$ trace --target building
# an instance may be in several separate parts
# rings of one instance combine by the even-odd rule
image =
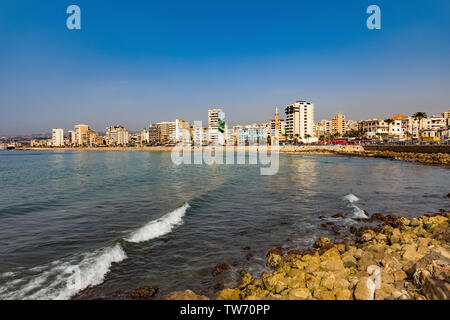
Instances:
[[[359,125],[358,121],[352,120],[348,120],[346,123],[345,131],[347,132],[350,131],[357,131],[359,129]]]
[[[52,129],[52,140],[51,145],[54,147],[59,147],[64,146],[64,130],[62,129]]]
[[[148,143],[153,144],[160,144],[161,142],[161,133],[160,126],[157,124],[153,124],[149,126],[148,132],[149,136]]]
[[[208,112],[208,136],[209,142],[216,144],[224,145],[225,143],[227,133],[226,132],[225,114],[222,109],[209,109]]]
[[[385,121],[376,119],[372,119],[370,120],[366,120],[361,122],[361,127],[367,137],[371,139],[387,139],[389,136],[389,126]]]
[[[106,141],[108,145],[124,146],[128,144],[129,142],[129,133],[123,126],[119,125],[117,126],[113,126],[107,127],[106,132]]]
[[[269,127],[265,124],[253,124],[244,127],[240,126],[233,127],[237,130],[237,143],[240,145],[256,145],[267,144],[269,132]]]
[[[294,103],[289,105],[285,108],[286,118],[285,127],[286,125],[286,134],[289,140],[292,141],[297,138],[303,141],[310,137],[314,136],[314,104],[304,101],[298,101]]]
[[[334,134],[341,136],[346,132],[346,119],[345,115],[338,113],[339,114],[335,114],[331,120],[331,133]]]
[[[99,137],[97,133],[89,128],[89,126],[84,124],[79,124],[75,126],[75,145],[78,146],[95,146],[100,142]]]
[[[75,131],[73,130],[69,130],[68,133],[68,144],[71,145],[75,145],[76,140],[75,139]]]
[[[175,122],[175,128],[174,135],[171,139],[172,142],[177,143],[189,144],[190,142],[190,132],[189,123],[183,120],[176,119]]]
[[[162,144],[170,144],[175,142],[176,133],[176,122],[161,122],[156,124],[159,128],[159,142]]]

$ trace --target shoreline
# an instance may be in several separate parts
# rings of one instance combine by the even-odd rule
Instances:
[[[328,238],[318,238],[313,248],[303,251],[294,249],[274,248],[268,252],[266,264],[272,271],[262,273],[259,277],[255,277],[243,270],[237,287],[226,288],[216,292],[215,299],[220,300],[450,300],[450,211],[442,211],[434,216],[427,215],[411,219],[375,213],[368,219],[357,219],[366,226],[351,227],[342,241],[331,242]],[[165,300],[209,299],[190,290],[173,292],[163,296]],[[226,269],[221,262],[216,268]],[[342,218],[337,214],[336,219]]]
[[[418,152],[414,151],[408,152],[401,152],[386,150],[367,150],[362,146],[335,145],[331,146],[315,146],[311,145],[301,146],[294,146],[288,145],[279,147],[279,153],[286,154],[328,155],[341,156],[380,158],[395,160],[399,160],[427,165],[436,165],[450,170],[450,154],[447,150],[448,146],[444,146],[444,152]],[[154,146],[150,147],[88,147],[76,148],[72,147],[62,148],[35,148],[27,147],[14,149],[18,151],[53,151],[57,152],[72,151],[127,151],[168,152],[173,150],[174,146]],[[233,147],[234,152],[246,152],[246,153],[258,151],[258,147],[238,146]],[[270,152],[270,145],[266,150]],[[187,150],[193,150],[190,146]],[[206,148],[202,146],[202,151]],[[368,147],[366,149],[373,149]]]
[[[174,300],[267,300],[450,300],[450,211],[441,210],[440,213],[408,219],[390,214],[373,213],[369,219],[354,219],[360,223],[358,227],[352,226],[346,229],[334,243],[323,237],[317,238],[313,247],[307,250],[280,247],[269,250],[265,264],[272,270],[255,277],[244,270],[240,271],[240,279],[236,286],[217,290],[214,297],[209,297],[190,290],[176,291],[159,295],[157,286],[144,286],[130,290],[119,290],[111,295],[101,296],[92,296],[89,287],[71,298],[77,300],[103,299]],[[220,262],[212,270],[213,277],[228,271],[230,267],[226,262]],[[344,217],[340,214],[336,214],[330,217],[321,217],[321,219],[338,221]],[[321,227],[333,229],[334,223],[326,222]]]

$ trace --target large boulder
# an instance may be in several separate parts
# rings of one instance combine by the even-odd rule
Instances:
[[[170,293],[163,297],[163,300],[209,300],[209,298],[205,296],[201,295],[198,294],[190,290],[186,290],[184,291],[177,291]]]
[[[358,282],[355,289],[354,294],[355,299],[358,300],[374,300],[374,288],[372,288],[369,282],[372,281],[367,277],[361,277]]]
[[[311,298],[312,295],[311,294],[310,290],[306,288],[297,288],[289,291],[289,297],[296,299],[304,300],[307,299]]]
[[[240,293],[239,289],[236,289],[229,288],[219,291],[216,295],[216,299],[219,300],[240,300]]]
[[[132,290],[131,289],[130,295],[132,299],[148,299],[152,297],[157,293],[158,289],[158,287],[154,286],[143,286],[136,289]]]

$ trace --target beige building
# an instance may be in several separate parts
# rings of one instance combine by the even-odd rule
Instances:
[[[52,143],[51,143],[53,147],[59,147],[64,146],[64,130],[59,128],[60,129],[52,129]]]
[[[341,114],[337,113],[339,114],[335,114],[331,120],[331,133],[341,135],[345,133],[346,129],[346,119],[345,115]]]
[[[307,136],[312,137],[314,134],[314,104],[304,101],[298,101],[285,107],[286,119],[285,125],[286,129],[286,134],[289,140],[293,141],[295,137],[303,141],[306,141]]]
[[[75,126],[75,145],[78,146],[94,146],[98,144],[99,142],[99,138],[97,133],[89,128],[89,126],[84,124],[79,124]]]

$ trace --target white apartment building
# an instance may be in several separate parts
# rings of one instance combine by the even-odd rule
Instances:
[[[211,143],[225,144],[226,129],[225,124],[225,114],[222,109],[209,109],[208,112],[208,138]]]
[[[286,134],[289,140],[293,140],[294,137],[298,137],[300,139],[305,142],[307,135],[311,137],[314,135],[314,104],[304,101],[298,101],[294,103],[289,105],[285,108],[286,118]]]
[[[366,120],[361,122],[362,128],[365,132],[365,134],[368,138],[373,139],[387,139],[389,136],[389,125],[385,122],[383,120],[375,119],[369,119],[371,120]]]
[[[65,146],[64,145],[64,130],[62,129],[52,129],[52,146],[57,147]]]
[[[129,141],[129,133],[123,126],[119,125],[117,126],[113,126],[107,127],[106,132],[106,137],[108,145],[127,145]]]

